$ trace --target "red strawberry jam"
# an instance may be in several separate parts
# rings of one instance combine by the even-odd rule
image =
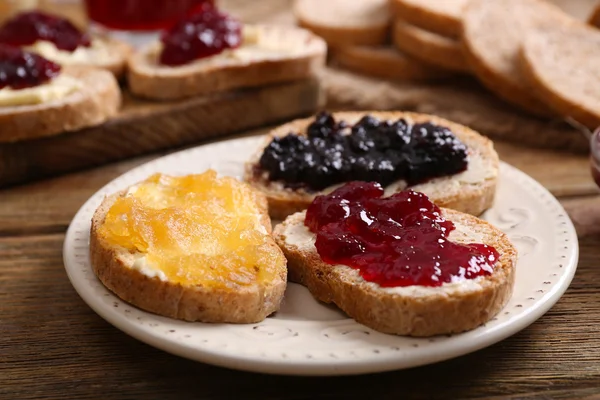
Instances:
[[[305,224],[316,236],[316,250],[325,263],[346,265],[359,270],[360,275],[367,281],[376,283],[383,287],[412,286],[439,286],[446,283],[475,278],[491,274],[500,254],[492,247],[482,244],[460,244],[449,241],[448,236],[455,228],[454,224],[443,217],[439,208],[431,202],[425,194],[409,190],[382,198],[384,191],[378,183],[353,181],[328,194],[316,197],[307,210]]]
[[[91,43],[88,35],[82,32],[67,19],[37,11],[31,11],[18,14],[5,22],[0,28],[0,43],[16,46],[25,46],[34,44],[37,40],[49,41],[55,44],[58,49],[69,51],[73,51],[80,46],[89,47]]]
[[[7,87],[14,89],[20,89],[37,86],[46,82],[59,74],[61,69],[60,65],[52,62],[36,54],[25,52],[18,48],[0,44],[0,89]]]
[[[161,64],[174,66],[188,63],[195,60],[218,54],[225,50],[240,47],[242,40],[242,25],[239,21],[228,15],[219,11],[210,3],[206,3],[199,8],[197,12],[184,18],[162,34],[161,40],[163,44],[163,49],[158,60]]]

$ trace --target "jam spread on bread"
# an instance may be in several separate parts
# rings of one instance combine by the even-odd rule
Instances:
[[[53,43],[58,49],[72,52],[81,46],[85,47],[89,47],[91,43],[89,36],[81,31],[67,19],[37,11],[31,11],[18,14],[4,23],[0,28],[0,43],[16,46],[25,46],[32,45],[37,41],[48,41]]]
[[[163,47],[159,59],[160,64],[173,66],[182,65],[192,61],[216,55],[227,49],[234,49],[240,46],[242,42],[242,24],[234,18],[220,11],[210,3],[205,3],[194,13],[179,21],[161,35],[161,40]]]
[[[98,233],[108,243],[126,249],[137,259],[133,266],[141,270],[159,271],[168,282],[226,288],[236,288],[271,281],[278,272],[277,266],[286,263],[280,250],[269,241],[270,237],[261,220],[265,211],[260,208],[255,192],[248,186],[230,177],[219,177],[213,169],[200,174],[181,176],[153,175],[136,185],[112,204]]]
[[[0,89],[7,87],[14,89],[21,89],[38,86],[46,82],[60,74],[61,66],[35,54],[23,51],[19,48],[0,44]]]
[[[385,186],[397,180],[405,180],[409,186],[424,182],[432,178],[456,174],[466,170],[468,161],[466,146],[446,127],[427,122],[410,124],[404,119],[393,121],[381,120],[369,115],[365,116],[353,126],[349,126],[343,121],[336,121],[332,115],[322,111],[308,127],[305,135],[292,132],[283,137],[275,137],[264,150],[259,162],[260,169],[268,172],[270,181],[282,181],[287,187],[296,188],[303,187],[308,190],[318,191],[334,185],[353,180],[374,181]]]
[[[358,270],[364,280],[376,283],[383,287],[409,286],[414,285],[435,287],[444,284],[491,274],[500,254],[493,247],[483,244],[459,244],[448,240],[449,233],[455,229],[455,225],[443,217],[439,208],[429,200],[425,194],[409,190],[397,193],[389,197],[382,197],[384,191],[379,183],[352,181],[326,195],[317,196],[308,208],[304,222],[310,231],[316,234],[315,246],[322,260],[328,264],[349,266]]]

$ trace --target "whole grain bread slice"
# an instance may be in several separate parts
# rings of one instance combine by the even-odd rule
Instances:
[[[392,37],[392,41],[396,48],[417,59],[429,64],[442,68],[454,71],[465,72],[469,71],[460,42],[456,39],[443,36],[422,29],[399,19],[394,22]]]
[[[367,114],[383,120],[396,120],[404,117],[409,123],[429,122],[449,128],[468,148],[470,160],[468,170],[460,174],[437,178],[423,184],[412,186],[413,190],[425,192],[433,202],[442,207],[450,208],[478,216],[493,205],[496,188],[499,164],[499,158],[490,140],[469,128],[435,116],[406,112],[388,112],[363,111],[359,112],[333,112],[334,119],[353,124]],[[262,146],[246,164],[244,180],[266,195],[269,206],[269,213],[273,219],[283,220],[289,215],[307,208],[315,197],[328,191],[310,192],[304,189],[288,189],[282,182],[268,180],[268,172],[259,169],[258,163],[263,150]],[[264,146],[268,145],[274,136],[284,136],[291,132],[305,134],[308,126],[314,118],[297,119],[272,130],[265,138]],[[390,194],[405,187],[401,184],[388,186],[385,191]]]
[[[108,289],[123,300],[143,310],[167,317],[189,321],[197,321],[211,323],[253,323],[262,321],[268,316],[278,310],[285,291],[287,270],[285,264],[276,266],[279,272],[275,280],[237,288],[211,288],[201,284],[187,285],[161,280],[158,276],[151,277],[132,267],[135,255],[124,248],[112,245],[97,232],[104,221],[108,211],[118,197],[125,195],[126,190],[105,198],[94,214],[91,225],[90,244],[90,254],[91,264],[95,274]],[[263,196],[257,193],[257,200],[261,210],[261,221],[267,232],[272,233],[272,227],[267,211],[267,203]],[[276,244],[273,240],[270,245],[279,251]]]
[[[117,113],[121,104],[121,93],[118,83],[113,75],[105,70],[82,67],[69,66],[62,69],[61,73],[78,81],[79,85],[77,90],[60,99],[38,104],[0,107],[0,142],[12,142],[32,139],[55,135],[101,124]]]
[[[159,64],[157,60],[161,46],[159,42],[153,43],[133,54],[128,61],[128,82],[131,92],[137,96],[159,100],[173,100],[243,88],[248,88],[303,79],[313,76],[317,70],[324,65],[327,47],[323,40],[305,29],[285,26],[249,25],[243,28],[252,30],[252,36],[256,42],[249,48],[243,48],[243,53],[237,50],[225,51],[221,54],[192,62],[181,66],[173,67]]]
[[[600,124],[600,30],[581,24],[562,26],[531,32],[525,39],[520,55],[522,70],[529,83],[548,106],[564,117],[570,117],[592,129],[597,128]]]
[[[461,32],[462,26],[461,16],[465,6],[469,0],[390,0],[394,14],[399,18],[423,29],[444,36],[451,38],[458,38]]]
[[[487,88],[506,101],[537,116],[549,116],[553,114],[549,108],[534,94],[521,70],[518,56],[521,45],[528,32],[544,26],[554,26],[558,24],[570,23],[573,19],[552,4],[541,0],[505,0],[501,1],[471,0],[464,13],[462,41],[464,45],[464,53],[471,70]]]
[[[328,0],[324,1],[318,0],[295,0],[293,7],[293,12],[299,25],[308,29],[325,39],[328,44],[333,46],[368,45],[374,46],[384,44],[387,40],[391,16],[387,0]]]
[[[443,69],[430,64],[425,63],[403,53],[392,47],[348,46],[330,50],[332,64],[339,66],[348,70],[371,76],[388,79],[418,81],[433,81],[447,78],[453,74]]]
[[[442,208],[442,215],[455,224],[456,228],[449,236],[449,240],[459,243],[481,243],[493,246],[501,255],[491,275],[455,283],[446,283],[438,287],[411,286],[400,288],[384,288],[375,283],[365,281],[356,270],[347,266],[326,264],[320,257],[314,245],[315,237],[304,224],[305,212],[294,213],[274,229],[275,239],[288,260],[288,280],[305,285],[316,299],[325,303],[333,303],[358,322],[383,333],[424,337],[436,335],[457,333],[473,329],[490,320],[504,307],[512,295],[517,257],[517,251],[505,234],[488,223],[470,215]]]

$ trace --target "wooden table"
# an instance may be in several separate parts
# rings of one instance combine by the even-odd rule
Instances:
[[[580,264],[572,285],[561,300],[540,320],[518,334],[492,347],[453,360],[415,369],[359,377],[319,378],[277,377],[232,371],[186,360],[162,352],[135,340],[110,325],[93,312],[74,291],[66,275],[62,260],[62,246],[65,232],[72,217],[85,200],[104,184],[133,167],[149,160],[154,156],[137,159],[37,183],[0,191],[0,399],[65,398],[242,398],[246,399],[303,398],[348,398],[354,395],[400,399],[469,398],[489,398],[512,395],[522,398],[589,398],[600,393],[600,234],[590,234],[580,239]],[[589,175],[586,157],[530,150],[499,143],[497,147],[503,159],[535,177],[570,206],[600,201]]]
[[[580,234],[580,264],[572,285],[561,300],[541,319],[518,334],[491,347],[453,360],[414,369],[367,376],[328,378],[277,377],[232,371],[186,360],[162,352],[135,340],[110,325],[93,312],[78,296],[67,278],[62,261],[62,246],[65,232],[73,216],[83,202],[104,184],[126,171],[157,156],[148,156],[54,179],[0,191],[0,399],[171,398],[175,399],[198,398],[204,399],[225,398],[258,399],[293,398],[333,398],[448,399],[512,397],[523,399],[592,399],[600,396],[600,235],[592,232],[597,226],[586,213],[586,207],[600,202],[600,197],[590,177],[586,157],[520,148],[513,145],[498,143],[497,147],[503,160],[531,175],[559,197],[577,223]],[[246,15],[261,15],[257,2],[244,1]]]

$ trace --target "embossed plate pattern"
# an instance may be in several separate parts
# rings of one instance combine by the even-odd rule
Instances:
[[[456,357],[491,345],[521,330],[539,318],[560,298],[571,282],[578,261],[578,242],[572,223],[556,199],[536,181],[509,165],[502,164],[495,206],[483,216],[507,233],[517,246],[520,253],[513,296],[505,308],[486,325],[462,334],[424,339],[400,337],[378,333],[355,322],[337,309],[317,303],[304,287],[289,283],[281,310],[275,315],[258,324],[240,325],[189,323],[161,317],[140,310],[122,301],[107,290],[95,276],[90,266],[88,242],[91,216],[105,195],[122,189],[156,172],[175,174],[198,173],[210,167],[225,175],[241,177],[244,161],[260,146],[261,138],[244,138],[198,147],[155,160],[132,170],[104,186],[86,202],[75,216],[66,235],[63,252],[66,271],[75,289],[91,308],[110,323],[135,338],[165,351],[184,357],[229,368],[277,374],[302,375],[335,375],[369,373],[413,367]]]

